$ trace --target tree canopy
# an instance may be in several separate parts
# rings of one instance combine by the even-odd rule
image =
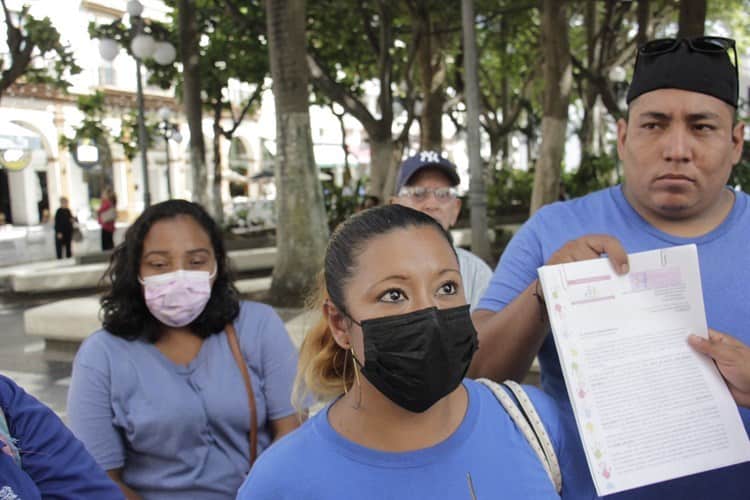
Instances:
[[[12,85],[17,82],[47,84],[65,91],[70,86],[69,77],[82,71],[76,62],[70,47],[62,43],[60,35],[48,16],[38,20],[29,13],[30,7],[25,4],[18,13],[11,12],[7,6],[7,0],[0,0],[4,17],[7,49],[5,57],[0,57],[0,97]]]

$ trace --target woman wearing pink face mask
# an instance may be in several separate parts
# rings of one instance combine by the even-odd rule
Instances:
[[[281,321],[270,306],[240,301],[230,278],[225,248],[217,225],[198,204],[173,199],[150,207],[130,226],[123,243],[115,249],[107,275],[113,288],[102,299],[103,328],[83,343],[75,359],[68,401],[69,421],[74,432],[128,498],[165,499],[232,499],[256,455],[300,424],[290,400],[297,355]],[[246,368],[248,387],[241,366]]]

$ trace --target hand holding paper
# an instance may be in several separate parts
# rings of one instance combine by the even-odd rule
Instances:
[[[728,335],[709,329],[709,339],[693,335],[689,337],[690,344],[698,351],[711,357],[716,363],[718,369],[727,382],[730,392],[738,404],[750,408],[750,347]]]
[[[707,337],[707,330],[696,247],[689,245],[629,255],[629,273],[622,275],[614,272],[609,260],[599,259],[540,267],[539,274],[564,378],[597,492],[604,495],[750,460],[750,444],[736,406],[724,381],[711,360],[691,349],[686,340],[692,332]]]
[[[546,265],[553,265],[588,260],[597,258],[602,255],[607,254],[612,265],[618,274],[623,274],[628,272],[628,258],[626,253],[618,239],[608,235],[591,234],[569,241],[556,252],[552,255]]]

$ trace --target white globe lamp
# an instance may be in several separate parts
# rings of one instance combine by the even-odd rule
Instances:
[[[119,45],[114,39],[106,38],[102,38],[99,42],[99,52],[101,57],[107,61],[113,61],[118,54],[120,49]]]
[[[150,57],[154,54],[156,43],[152,36],[145,34],[139,34],[134,37],[130,47],[133,54],[140,59],[146,59]]]
[[[143,6],[140,1],[136,0],[130,0],[127,4],[126,9],[130,17],[137,17],[141,15],[143,11]]]
[[[173,63],[176,57],[176,49],[171,43],[167,42],[156,42],[155,47],[153,54],[153,59],[159,64],[164,66],[169,65]]]
[[[159,119],[163,121],[167,121],[171,118],[172,114],[172,113],[171,109],[165,106],[159,109],[158,112]]]

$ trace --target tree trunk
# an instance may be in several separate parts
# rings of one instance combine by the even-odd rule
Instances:
[[[481,145],[480,141],[478,63],[476,40],[474,25],[475,21],[473,0],[462,0],[462,19],[463,29],[465,88],[467,112],[467,147],[469,154],[470,180],[470,192],[471,248],[474,253],[487,262],[491,259],[488,233],[487,204],[487,195],[484,183],[482,160],[480,154]]]
[[[214,218],[219,225],[223,225],[223,205],[221,193],[222,175],[222,161],[221,148],[222,130],[221,126],[222,104],[220,100],[214,104],[214,112],[213,135],[212,143],[213,147],[213,195],[212,193],[213,214]]]
[[[683,37],[687,38],[703,36],[705,31],[705,26],[707,7],[707,0],[680,0],[678,37]]]
[[[308,102],[308,72],[306,61],[305,0],[275,0],[266,2],[267,26],[271,72],[276,114],[277,154],[275,161],[277,189],[277,259],[274,267],[269,300],[274,304],[301,305],[315,283],[316,277],[322,266],[328,234],[322,191],[313,154]]]
[[[390,197],[394,195],[396,177],[398,172],[400,153],[400,148],[388,133],[385,139],[370,138],[371,163],[370,168],[370,177],[368,185],[368,192],[380,198],[381,203],[387,203]]]
[[[496,134],[488,133],[490,148],[490,166],[494,177],[495,172],[507,168],[511,168],[508,157],[506,157],[505,148],[508,144],[508,135],[503,136]]]
[[[596,86],[589,79],[581,77],[583,109],[584,114],[582,120],[579,134],[582,156],[586,154],[593,154],[595,145],[596,115],[595,108],[598,94]],[[589,71],[593,70],[596,62],[598,22],[595,0],[587,0],[585,6],[584,17],[586,40],[586,66]]]
[[[508,66],[508,59],[507,55],[509,46],[509,29],[507,17],[502,15],[500,25],[500,33],[502,52],[500,56],[502,61],[501,67],[504,69],[500,82],[501,92],[502,120],[504,124],[508,122],[511,110],[510,103],[510,80],[508,76],[509,71]],[[512,168],[509,157],[510,153],[510,134],[504,134],[500,140],[501,142],[500,147],[502,151],[502,159],[501,168]],[[492,156],[493,160],[497,158],[498,151],[496,149]],[[493,172],[496,168],[496,162],[493,166]]]
[[[419,119],[420,123],[420,149],[442,151],[442,123],[443,107],[445,102],[444,77],[444,66],[440,60],[441,54],[437,46],[437,39],[432,34],[432,27],[429,12],[429,7],[426,2],[421,2],[415,12],[418,37],[417,60],[422,88],[423,104]]]
[[[650,21],[650,4],[649,0],[638,0],[637,11],[637,15],[638,31],[636,35],[636,45],[639,47],[648,41],[648,28]]]
[[[572,84],[572,72],[568,36],[566,0],[542,0],[542,25],[541,40],[544,65],[543,69],[545,86],[543,108],[541,153],[536,166],[530,210],[532,214],[543,205],[557,200],[559,193],[560,171],[565,148],[569,101]]]
[[[199,62],[200,55],[199,46],[199,30],[197,21],[195,0],[179,0],[178,7],[178,15],[183,72],[183,102],[190,133],[190,164],[192,172],[192,200],[200,204],[209,211],[207,191],[207,173],[205,155],[205,144],[202,129],[202,113],[201,84]]]
[[[442,151],[442,124],[443,108],[445,101],[444,89],[442,85],[431,94],[426,94],[420,118],[420,149],[425,150]]]
[[[595,140],[595,132],[597,125],[595,105],[597,105],[596,96],[596,92],[591,84],[587,82],[584,85],[584,94],[583,98],[584,114],[582,118],[579,134],[579,138],[582,154],[595,154],[595,145],[597,144]]]
[[[341,134],[341,145],[344,158],[343,186],[348,186],[352,178],[349,157],[349,150],[347,140],[347,132],[344,120],[345,112],[338,113],[334,110],[334,106],[331,104],[331,111],[338,120]]]

